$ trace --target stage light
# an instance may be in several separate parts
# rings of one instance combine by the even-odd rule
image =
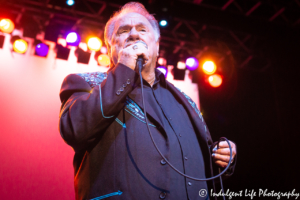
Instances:
[[[208,80],[210,85],[213,87],[219,87],[222,83],[222,77],[220,75],[216,74],[209,76]]]
[[[164,66],[166,66],[167,62],[165,58],[161,57],[159,57],[158,60],[158,64]]]
[[[13,29],[14,31],[15,26],[13,22],[9,19],[2,19],[0,22],[0,30],[5,33],[12,33]]]
[[[166,78],[167,76],[168,71],[167,68],[164,66],[158,66],[157,69],[163,73]]]
[[[80,42],[80,38],[78,34],[75,32],[71,32],[67,34],[66,41],[68,45],[74,46],[78,46]]]
[[[70,53],[70,49],[59,44],[58,43],[55,47],[56,54],[56,58],[64,60],[68,60],[69,55]]]
[[[105,54],[102,54],[98,56],[97,60],[99,65],[102,66],[106,66],[110,65],[110,60],[109,56]]]
[[[77,57],[77,61],[78,63],[87,64],[89,63],[91,53],[89,52],[87,52],[80,48],[78,48],[75,50],[75,54]]]
[[[166,20],[162,20],[159,22],[160,26],[164,27],[168,25],[166,24],[168,24]]]
[[[179,61],[177,64],[177,69],[186,69],[186,65],[185,62]]]
[[[18,53],[23,54],[27,51],[28,47],[28,43],[24,40],[22,39],[18,39],[14,41],[13,44],[13,50]]]
[[[73,0],[67,0],[66,3],[68,6],[73,6],[75,3],[75,1]]]
[[[89,49],[93,51],[99,51],[101,49],[102,45],[102,41],[97,37],[91,37],[90,39],[89,37],[88,43],[88,45],[87,43]]]
[[[214,74],[217,68],[214,62],[210,61],[206,61],[203,65],[202,68],[205,74],[210,75]]]
[[[60,46],[66,47],[67,45],[67,43],[65,39],[63,38],[58,38],[57,40],[57,44],[62,45]]]
[[[190,70],[194,70],[198,67],[199,63],[197,59],[193,57],[191,57],[187,59],[186,62],[186,68]]]
[[[103,46],[102,46],[100,50],[101,53],[106,54],[107,54],[107,47]]]
[[[49,51],[49,47],[48,45],[43,43],[40,43],[36,45],[35,50],[35,54],[42,57],[46,57],[47,56]]]

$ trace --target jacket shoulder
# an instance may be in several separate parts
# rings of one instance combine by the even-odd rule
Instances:
[[[107,77],[107,73],[99,72],[86,72],[88,73],[84,73],[70,74],[65,78],[62,84],[60,92],[60,96],[61,102],[65,102],[73,93],[78,92],[90,92],[92,88],[96,86],[101,84]]]
[[[84,79],[90,86],[92,88],[96,86],[101,84],[107,77],[107,73],[105,72],[88,72],[84,73],[79,73],[75,74],[77,75]]]

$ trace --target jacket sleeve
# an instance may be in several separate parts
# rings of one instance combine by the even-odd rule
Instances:
[[[75,151],[79,151],[86,148],[99,137],[112,122],[123,107],[126,100],[126,96],[131,92],[138,77],[137,73],[133,70],[122,64],[118,64],[107,74],[107,78],[99,85],[92,88],[81,76],[74,74],[68,75],[63,81],[60,93],[60,98],[62,103],[59,121],[59,127],[60,133],[65,142],[71,146],[72,146]]]

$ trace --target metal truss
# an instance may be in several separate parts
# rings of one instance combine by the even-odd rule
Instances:
[[[183,50],[194,56],[200,56],[206,51],[215,50],[219,55],[219,60],[222,61],[229,56],[233,56],[237,67],[262,72],[266,70],[271,64],[270,60],[265,52],[266,47],[265,41],[269,35],[278,32],[277,30],[282,29],[294,30],[299,28],[300,24],[300,0],[280,0],[275,3],[271,0],[221,0],[217,1],[207,0],[168,0],[164,1],[154,0],[145,0],[144,5],[152,11],[157,13],[156,18],[158,19],[163,16],[169,16],[169,26],[161,29],[161,47],[166,49],[167,52],[175,54]],[[14,14],[17,24],[24,14],[31,15],[42,31],[51,22],[53,22],[65,25],[71,28],[78,28],[87,29],[96,33],[99,37],[103,37],[103,32],[105,24],[114,11],[118,10],[126,1],[80,0],[76,1],[75,6],[71,7],[65,6],[65,1],[47,0],[24,0],[20,1],[7,1],[4,5],[5,9],[10,11]],[[220,49],[220,44],[224,47]],[[173,12],[165,11],[169,10]]]

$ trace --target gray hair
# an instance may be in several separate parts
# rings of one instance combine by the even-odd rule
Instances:
[[[160,37],[160,33],[159,26],[157,21],[152,14],[149,14],[149,13],[141,3],[135,2],[130,2],[126,4],[121,8],[121,9],[113,14],[113,15],[106,24],[105,29],[104,35],[105,41],[106,44],[108,49],[110,49],[111,41],[113,32],[115,27],[115,23],[120,17],[121,16],[132,12],[140,14],[144,16],[149,21],[153,28],[155,33],[155,40],[158,41]]]

